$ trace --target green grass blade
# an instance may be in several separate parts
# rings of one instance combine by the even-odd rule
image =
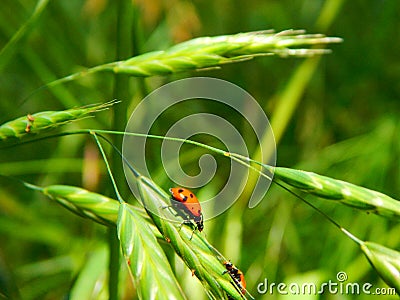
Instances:
[[[20,43],[24,36],[28,33],[30,29],[32,29],[34,24],[41,14],[47,5],[50,0],[39,0],[37,3],[34,11],[30,18],[25,22],[13,36],[5,46],[1,49],[0,54],[0,72],[6,64],[19,49],[20,47]]]
[[[4,259],[1,256],[0,261],[1,278],[0,283],[0,299],[10,299],[21,300],[19,289],[17,286],[17,281],[16,283],[14,272],[11,271],[7,265],[7,264]]]
[[[101,65],[79,72],[49,83],[48,86],[53,86],[63,82],[74,80],[91,73],[106,71],[117,73],[123,73],[131,76],[142,77],[171,74],[186,71],[215,67],[228,63],[232,63],[241,61],[251,59],[257,56],[270,55],[278,55],[282,57],[292,56],[305,57],[329,53],[330,51],[326,49],[308,48],[298,48],[335,43],[340,43],[342,39],[335,37],[329,37],[319,34],[306,34],[301,30],[288,30],[283,32],[275,33],[268,31],[252,32],[210,37],[201,37],[178,44],[164,51],[154,51],[130,58],[131,59]]]
[[[394,250],[372,242],[367,241],[360,244],[361,249],[364,253],[368,259],[371,264],[375,269],[380,276],[388,285],[396,289],[397,294],[400,294],[400,252]]]
[[[184,295],[177,282],[166,257],[151,230],[146,223],[142,221],[140,216],[125,203],[119,206],[119,215],[117,223],[118,231],[118,236],[120,240],[122,249],[130,271],[141,299],[185,299]]]
[[[274,180],[278,179],[293,187],[325,199],[334,200],[349,206],[389,218],[394,218],[398,220],[400,217],[400,201],[392,198],[382,193],[359,186],[343,181],[324,176],[314,173],[293,169],[278,167],[274,168]],[[270,170],[271,167],[263,165]]]
[[[70,109],[62,111],[45,111],[22,117],[15,119],[0,125],[0,143],[3,142],[15,141],[19,139],[41,133],[50,129],[56,128],[67,123],[80,119],[92,113],[107,109],[118,102],[116,101],[111,101],[103,104],[93,105]]]

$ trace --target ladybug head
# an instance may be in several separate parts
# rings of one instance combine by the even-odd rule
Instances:
[[[227,270],[229,271],[233,269],[233,265],[230,261],[226,261],[225,263],[224,261],[224,264]]]
[[[203,222],[197,222],[196,225],[197,225],[197,229],[198,229],[200,233],[204,228]]]

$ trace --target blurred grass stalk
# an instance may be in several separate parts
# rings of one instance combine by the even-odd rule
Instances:
[[[124,59],[132,54],[132,29],[133,3],[129,0],[119,0],[115,2],[117,14],[116,39],[116,60]],[[120,131],[124,131],[127,120],[127,114],[129,99],[129,79],[127,76],[116,74],[115,77],[114,94],[114,98],[121,100],[121,105],[113,109],[113,114],[112,129]],[[119,261],[120,245],[118,240],[117,233],[113,228],[109,228],[108,234],[109,238],[110,255],[109,260],[109,300],[119,300],[118,292],[119,272]],[[111,163],[115,178],[119,182],[124,182],[124,174],[121,165],[121,159],[114,150],[111,157]],[[123,136],[117,135],[113,137],[113,144],[121,148]]]
[[[10,22],[2,22],[2,29],[7,35],[11,37],[5,46],[0,50],[0,72],[21,48],[23,48],[23,44],[26,37],[29,33],[36,25],[43,11],[47,8],[48,0],[38,0],[35,8],[29,19],[15,32]],[[42,82],[49,82],[49,80],[56,80],[58,77],[41,56],[30,47],[25,47],[24,50],[19,53],[26,61],[29,66],[34,70],[36,76],[40,78]],[[55,97],[65,108],[78,106],[82,103],[76,99],[69,90],[63,86],[59,86],[52,89],[51,91]],[[3,112],[2,118],[5,120],[9,117],[8,113],[13,110],[11,108],[7,111]],[[24,101],[25,101],[30,97],[28,96]]]
[[[34,26],[36,21],[37,21],[41,14],[44,10],[49,2],[49,0],[39,0],[36,5],[35,9],[30,17],[18,30],[1,50],[0,53],[0,72],[13,56],[20,48],[23,39],[29,32]]]

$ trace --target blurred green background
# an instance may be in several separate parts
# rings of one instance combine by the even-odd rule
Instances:
[[[277,165],[305,169],[377,190],[395,198],[400,199],[400,122],[400,70],[398,30],[400,26],[400,1],[364,0],[299,1],[281,0],[252,1],[183,1],[141,0],[132,2],[131,27],[127,29],[126,44],[133,49],[131,56],[153,50],[160,50],[179,42],[200,36],[217,35],[268,29],[306,29],[308,33],[319,33],[344,38],[344,43],[329,46],[333,53],[316,59],[264,57],[241,63],[226,65],[219,69],[143,79],[130,78],[124,90],[129,106],[128,116],[138,102],[149,92],[167,82],[192,76],[209,76],[227,80],[247,90],[260,104],[276,126],[283,129],[277,133]],[[226,213],[206,223],[204,231],[208,239],[246,274],[248,289],[257,299],[293,299],[293,296],[259,295],[256,286],[267,278],[269,282],[324,282],[335,279],[338,271],[346,271],[349,282],[370,282],[376,287],[386,287],[354,244],[320,215],[279,187],[273,185],[262,203],[254,209],[248,210],[246,198],[252,190],[246,190],[237,204]],[[55,0],[50,2],[19,44],[17,52],[0,65],[0,123],[28,114],[44,110],[60,110],[87,104],[109,101],[115,97],[113,74],[97,74],[50,89],[42,89],[30,95],[43,84],[83,69],[116,60],[117,1],[98,0],[68,1]],[[80,278],[90,278],[99,285],[97,299],[105,298],[107,264],[106,231],[102,226],[76,216],[37,193],[23,189],[17,183],[1,178],[0,199],[0,300],[4,286],[19,292],[22,299],[68,299],[68,293],[88,284]],[[71,136],[0,150],[0,173],[17,177],[39,185],[58,184],[76,185],[101,193],[111,193],[111,187],[96,146],[88,136]],[[377,242],[395,249],[400,249],[400,226],[396,223],[324,200],[308,199],[361,239]],[[0,14],[0,50],[33,13],[37,1],[23,0],[2,0]],[[178,277],[190,299],[206,299],[201,285],[179,261],[172,258]],[[160,185],[167,190],[172,183],[161,170],[159,142],[153,142],[146,158]],[[200,199],[216,193],[223,183],[229,166],[229,160],[218,158],[218,179],[195,191]],[[110,112],[102,112],[91,118],[68,125],[68,129],[85,128],[111,129]],[[182,167],[189,172],[199,172],[197,157],[202,151],[188,155],[182,147]],[[378,296],[324,294],[304,297],[301,299],[374,299]],[[293,114],[282,117],[277,109],[292,100],[294,104]],[[126,299],[131,299],[134,292],[121,278],[121,287]],[[158,127],[167,126],[181,115],[170,114]],[[240,121],[236,126],[243,135],[249,129]],[[212,113],[218,106],[209,105],[198,109]],[[254,139],[248,146],[251,154],[257,149],[257,143]],[[126,188],[125,178],[118,177],[119,186]],[[84,271],[93,276],[81,276]]]

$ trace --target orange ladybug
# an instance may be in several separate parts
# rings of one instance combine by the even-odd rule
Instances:
[[[230,262],[228,261],[227,261],[223,263],[226,269],[227,270],[222,273],[224,274],[228,272],[235,284],[243,295],[246,294],[246,282],[244,278],[244,274]]]
[[[183,218],[187,220],[193,220],[196,224],[197,228],[200,232],[204,229],[203,220],[203,216],[200,204],[196,196],[189,190],[185,188],[179,187],[171,188],[169,190],[172,196],[171,203],[172,207],[176,209],[177,213]]]

